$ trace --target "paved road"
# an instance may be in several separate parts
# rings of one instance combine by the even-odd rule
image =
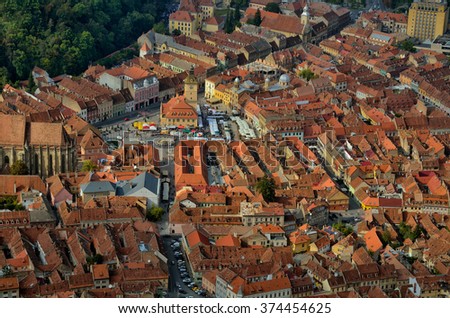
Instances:
[[[200,298],[200,296],[195,293],[190,289],[182,281],[182,277],[180,276],[180,272],[176,264],[177,262],[177,259],[174,254],[175,251],[172,249],[171,244],[173,239],[179,239],[181,236],[163,236],[162,238],[164,253],[168,259],[169,275],[169,291],[167,296],[170,298],[191,297]],[[178,292],[177,284],[187,293],[184,294]],[[175,264],[171,264],[174,260]]]

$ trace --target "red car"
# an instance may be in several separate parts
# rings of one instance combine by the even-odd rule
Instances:
[[[124,121],[129,121],[129,118],[125,118]]]

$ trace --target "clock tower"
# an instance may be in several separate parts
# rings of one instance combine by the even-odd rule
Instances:
[[[197,79],[194,74],[194,66],[192,65],[188,75],[185,79],[184,82],[184,97],[186,102],[192,106],[195,106],[197,103],[198,83]]]

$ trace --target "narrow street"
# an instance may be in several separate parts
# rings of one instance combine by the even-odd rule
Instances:
[[[177,259],[175,256],[175,250],[171,247],[172,241],[180,239],[180,236],[175,236],[163,235],[162,240],[164,251],[164,255],[168,258],[169,278],[169,290],[166,298],[181,298],[192,297],[199,298],[201,297],[191,290],[182,280],[181,274],[177,266]],[[180,287],[184,292],[178,292]],[[183,256],[183,258],[178,258],[185,260]],[[181,251],[178,248],[177,251]]]

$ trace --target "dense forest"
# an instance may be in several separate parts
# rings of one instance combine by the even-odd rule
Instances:
[[[64,73],[71,74],[79,74],[92,62],[117,50],[128,46],[134,42],[140,34],[150,29],[159,19],[170,1],[150,0],[0,0],[0,86],[7,81],[12,82],[29,78],[31,69],[36,65],[47,70],[51,76]]]

